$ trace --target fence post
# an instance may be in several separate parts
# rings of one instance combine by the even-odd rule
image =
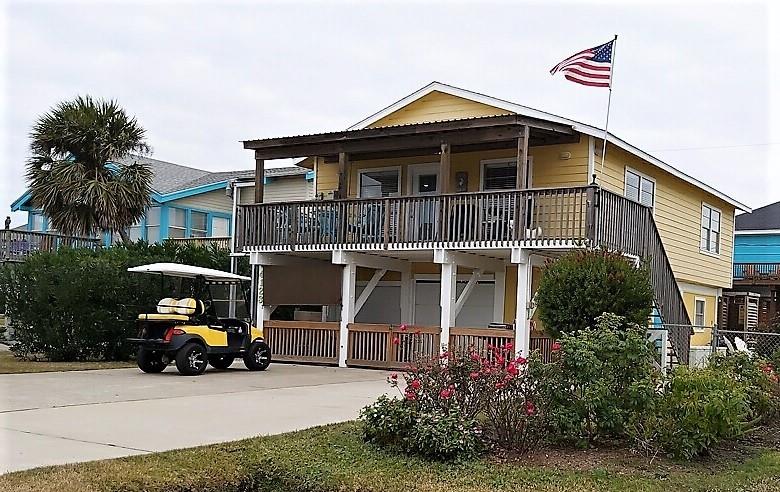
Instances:
[[[589,186],[587,192],[586,232],[587,239],[591,242],[591,246],[597,246],[597,229],[596,225],[597,217],[596,210],[598,206],[597,200],[598,200],[598,186]]]
[[[717,324],[713,326],[711,336],[711,355],[713,355],[717,353],[718,341],[719,341],[718,336],[719,338],[718,330],[718,326]]]

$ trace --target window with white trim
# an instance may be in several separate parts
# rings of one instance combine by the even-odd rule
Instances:
[[[374,198],[394,196],[398,196],[400,191],[400,168],[394,168],[392,169],[366,170],[359,171],[359,196],[362,198]]]
[[[652,208],[655,201],[655,191],[656,185],[653,179],[626,167],[625,174],[625,197]]]
[[[701,251],[715,254],[719,254],[720,250],[721,218],[721,211],[704,203],[702,204],[701,225],[701,238],[700,247]]]
[[[515,189],[517,181],[517,170],[516,159],[503,162],[499,162],[485,163],[483,167],[483,190],[486,191],[496,190]]]
[[[160,233],[161,211],[160,207],[152,207],[147,210],[146,217],[146,241],[150,244],[156,243],[160,241]]]
[[[222,217],[212,217],[212,237],[224,237],[229,236],[230,219]]]
[[[697,298],[695,299],[694,320],[694,325],[697,327],[701,327],[705,326],[705,315],[706,299]]]

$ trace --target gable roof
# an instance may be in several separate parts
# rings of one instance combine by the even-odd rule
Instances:
[[[434,92],[439,92],[474,101],[528,117],[536,118],[571,126],[575,131],[602,139],[604,138],[604,130],[597,127],[539,110],[487,95],[435,81],[349,127],[348,131],[365,128],[421,98]],[[649,162],[667,172],[713,195],[743,211],[750,212],[751,208],[661,160],[619,138],[612,133],[608,133],[607,141],[612,144]]]
[[[773,203],[754,210],[750,213],[742,214],[735,217],[735,231],[780,231],[780,201]]]
[[[135,162],[145,165],[151,168],[153,172],[152,188],[156,193],[164,194],[185,189],[187,184],[212,173],[204,170],[138,155],[130,155],[119,160],[124,164],[131,164]]]

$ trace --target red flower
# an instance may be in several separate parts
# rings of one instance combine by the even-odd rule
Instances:
[[[486,346],[487,349],[489,350],[493,350],[495,348],[492,344],[488,343]]]
[[[403,331],[407,331],[407,327],[408,328],[406,324],[401,324],[399,327],[400,331],[405,332]]]
[[[417,396],[414,392],[410,391],[407,391],[405,394],[406,399],[410,401],[412,401],[416,400]]]
[[[499,355],[499,356],[496,357],[496,364],[501,365],[503,365],[505,361],[505,359],[504,357]]]
[[[416,390],[420,389],[421,385],[421,383],[419,380],[415,379],[416,380],[412,380],[409,384],[414,390]]]
[[[520,365],[524,365],[527,363],[527,359],[523,357],[519,357],[516,359],[516,363]]]
[[[554,351],[559,351],[561,348],[561,346],[559,342],[553,342],[551,346],[551,350]]]
[[[398,345],[400,342],[400,338],[397,336],[396,336],[392,339],[392,343],[395,345]]]
[[[514,376],[518,375],[519,372],[517,367],[514,363],[510,363],[507,367],[507,371],[510,375]]]
[[[419,329],[414,331],[414,335],[420,335],[421,333],[421,332]]]
[[[439,396],[443,399],[448,399],[453,396],[454,392],[454,389],[450,388],[445,389],[441,390]]]
[[[445,359],[449,357],[449,353],[448,351],[444,351],[440,356],[441,359]]]
[[[532,401],[528,401],[526,404],[526,412],[529,416],[534,414],[535,412],[535,406]]]
[[[500,389],[504,388],[507,385],[503,382],[498,382],[495,384],[495,388]]]
[[[511,351],[513,348],[513,343],[511,342],[507,342],[504,346],[503,348],[508,351]]]
[[[469,375],[472,380],[475,380],[479,378],[480,377],[480,373],[478,372],[471,372],[470,375]]]
[[[396,373],[391,373],[390,375],[390,379],[395,380],[397,380],[398,376],[398,374]]]
[[[477,362],[475,361],[480,361],[480,355],[476,352],[471,352],[470,357],[471,360]]]

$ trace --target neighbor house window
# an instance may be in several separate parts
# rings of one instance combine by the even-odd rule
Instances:
[[[44,231],[44,215],[37,213],[33,213],[31,216],[31,231],[38,232]]]
[[[701,231],[701,235],[700,250],[718,255],[720,251],[719,246],[719,242],[721,230],[721,211],[706,204],[702,204]]]
[[[146,216],[146,241],[149,243],[156,243],[160,241],[160,226],[161,212],[160,207],[152,207],[148,209]]]
[[[630,199],[652,208],[654,205],[655,190],[656,186],[653,179],[626,167],[625,176],[625,196]]]
[[[229,236],[230,219],[222,217],[213,217],[212,222],[212,237],[224,237]]]
[[[705,324],[705,310],[706,302],[704,299],[696,298],[695,301],[695,308],[694,325],[698,327],[703,327]]]
[[[369,170],[361,170],[359,173],[359,197],[364,198],[375,198],[393,196],[398,196],[400,189],[400,169],[395,168],[393,169]]]
[[[128,230],[128,236],[131,241],[135,242],[142,238],[142,224],[140,221],[132,225]]]
[[[186,210],[175,208],[169,208],[168,238],[184,238],[186,235]]]
[[[192,211],[191,214],[190,237],[206,237],[207,233],[207,219],[208,217],[206,213]]]
[[[516,161],[512,161],[488,163],[484,164],[483,169],[483,178],[482,189],[486,191],[495,190],[515,189],[517,182],[517,168]]]

